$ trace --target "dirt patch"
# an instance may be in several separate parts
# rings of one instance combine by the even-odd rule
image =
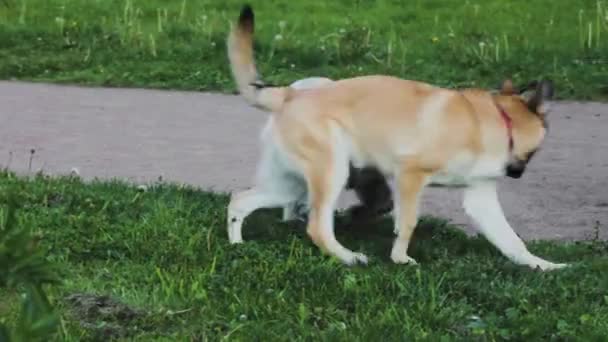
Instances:
[[[74,293],[65,297],[65,301],[74,320],[78,321],[81,327],[91,333],[96,338],[104,341],[108,339],[126,337],[139,330],[134,323],[145,315],[144,311],[129,306],[107,295],[99,295],[84,293]]]

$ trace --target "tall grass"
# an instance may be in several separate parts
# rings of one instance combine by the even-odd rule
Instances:
[[[294,2],[285,0],[265,1],[252,1],[257,14],[258,57],[263,71],[275,82],[286,82],[313,74],[340,77],[371,73],[386,73],[451,86],[488,86],[497,84],[506,75],[522,81],[545,75],[557,80],[559,97],[604,98],[608,96],[607,66],[608,8],[605,0],[560,1],[544,0],[483,1],[417,0],[401,3],[386,0],[317,2],[312,0]],[[0,6],[0,77],[101,84],[224,90],[234,89],[226,64],[224,46],[225,34],[240,9],[242,1],[134,0],[11,0],[11,6]]]

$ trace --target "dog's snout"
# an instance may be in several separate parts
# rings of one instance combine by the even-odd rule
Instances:
[[[506,173],[507,177],[518,179],[522,176],[525,170],[526,166],[526,162],[524,161],[520,161],[518,160],[507,165],[506,169]]]

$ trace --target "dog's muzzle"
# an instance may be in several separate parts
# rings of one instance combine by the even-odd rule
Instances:
[[[524,161],[517,160],[519,161],[516,161],[512,162],[506,166],[506,176],[512,178],[518,179],[522,176],[526,168],[527,163]]]

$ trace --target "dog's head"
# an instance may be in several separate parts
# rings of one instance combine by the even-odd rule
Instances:
[[[506,166],[506,176],[513,178],[520,178],[523,174],[528,164],[539,148],[545,138],[548,126],[549,105],[548,101],[552,99],[554,91],[553,83],[549,80],[533,81],[518,90],[515,89],[511,81],[508,80],[503,83],[498,96],[498,101],[512,120],[513,130],[513,148]]]

